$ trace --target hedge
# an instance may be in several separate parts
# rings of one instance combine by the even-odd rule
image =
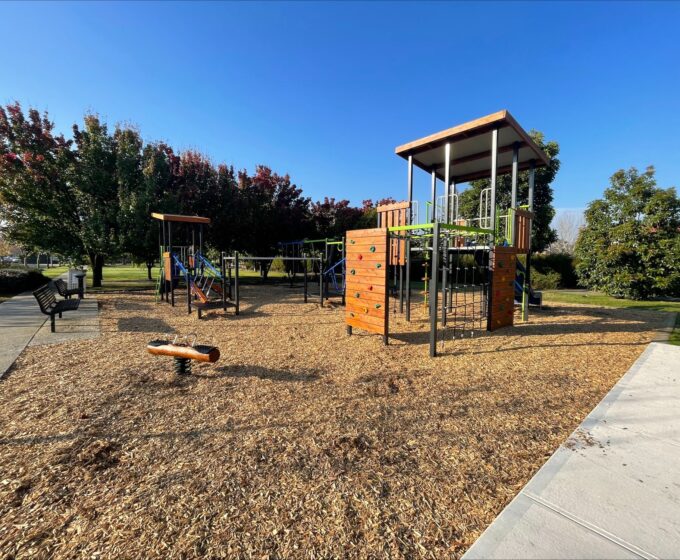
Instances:
[[[532,284],[536,284],[537,280],[545,285],[541,287],[534,285],[536,289],[574,288],[578,288],[578,279],[575,271],[574,256],[564,253],[557,253],[555,254],[533,254],[531,258],[532,269]],[[534,269],[537,274],[533,275]]]
[[[39,271],[19,268],[0,268],[0,293],[10,294],[11,293],[19,293],[25,291],[33,290],[51,281]]]

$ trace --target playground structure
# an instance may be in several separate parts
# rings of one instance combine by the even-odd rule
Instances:
[[[243,262],[270,266],[274,260],[282,260],[292,288],[299,273],[302,278],[304,302],[307,303],[310,296],[319,297],[319,304],[323,306],[324,300],[332,296],[340,296],[344,305],[345,283],[345,266],[344,241],[335,239],[318,239],[279,243],[280,254],[266,257],[241,255],[237,252],[230,256],[223,252],[218,265],[213,264],[203,253],[203,226],[211,223],[208,217],[153,213],[151,217],[159,222],[160,265],[156,289],[156,301],[165,300],[174,307],[177,293],[182,285],[189,315],[195,307],[200,320],[208,310],[234,308],[236,316],[240,311],[240,271]],[[177,239],[179,226],[186,230],[181,232],[185,245],[173,244],[173,231]],[[318,285],[318,292],[313,287]]]
[[[226,312],[229,307],[234,308],[235,314],[239,314],[239,256],[228,257],[222,254],[218,269],[203,253],[203,225],[210,224],[210,219],[205,217],[170,214],[152,213],[151,217],[159,221],[160,266],[156,290],[156,301],[166,299],[174,308],[177,289],[183,281],[185,287],[187,308],[189,315],[196,308],[200,320],[203,312],[213,309],[222,309]],[[186,245],[173,245],[173,223],[176,230],[182,226],[190,232],[183,232]]]
[[[390,293],[394,295],[392,312],[405,314],[406,321],[411,321],[411,267],[416,262],[427,263],[430,273],[427,294],[430,327],[429,342],[430,356],[437,356],[437,341],[444,342],[446,332],[450,331],[453,338],[473,335],[485,329],[490,331],[513,325],[515,303],[520,306],[523,320],[528,320],[530,304],[541,304],[540,294],[532,292],[530,281],[530,256],[535,168],[550,164],[548,158],[507,111],[501,111],[397,147],[395,152],[408,163],[407,201],[378,207],[378,228],[347,232],[347,258],[346,323],[349,335],[355,327],[382,335],[385,343],[389,340]],[[481,192],[478,217],[464,220],[459,213],[458,185],[477,179],[490,179],[490,186]],[[431,175],[431,199],[421,206],[413,198],[413,173],[414,165]],[[511,205],[504,213],[496,204],[497,176],[511,173]],[[517,190],[518,172],[529,169],[528,199],[526,205],[518,205]],[[444,181],[444,194],[437,196],[437,181]],[[517,256],[524,255],[525,265]]]
[[[323,239],[306,239],[295,241],[282,242],[278,244],[281,255],[273,258],[282,260],[292,288],[298,273],[303,275],[305,288],[304,293],[306,302],[309,294],[309,274],[312,278],[311,285],[319,285],[319,291],[316,295],[323,293],[323,299],[327,299],[332,296],[342,297],[342,304],[345,304],[345,239],[321,238]]]

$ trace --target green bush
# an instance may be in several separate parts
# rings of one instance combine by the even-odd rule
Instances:
[[[576,288],[578,285],[578,278],[575,271],[575,264],[573,255],[563,253],[558,253],[554,254],[536,254],[531,257],[532,268],[536,270],[539,275],[548,276],[558,275],[558,285],[553,288],[541,288],[544,289],[569,288]],[[532,284],[535,284],[535,279],[532,272]]]
[[[545,273],[540,272],[533,265],[531,268],[531,285],[533,289],[540,290],[546,290],[557,289],[560,287],[561,277],[559,273],[552,270]]]
[[[33,290],[49,282],[49,278],[45,277],[42,273],[36,270],[17,268],[0,268],[0,293],[19,293],[25,291]]]

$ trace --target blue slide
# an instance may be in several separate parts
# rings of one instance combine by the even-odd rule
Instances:
[[[526,269],[519,259],[516,260],[516,273],[514,285],[514,291],[515,293],[514,298],[516,304],[521,304],[524,288],[524,284],[526,276]],[[538,291],[534,291],[529,284],[529,289],[528,293],[530,305],[542,306],[542,293]]]

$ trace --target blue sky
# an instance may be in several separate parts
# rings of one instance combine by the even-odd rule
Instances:
[[[393,153],[397,145],[506,107],[526,129],[536,128],[560,143],[562,168],[554,185],[556,208],[580,208],[601,194],[611,174],[620,167],[655,165],[660,186],[679,185],[680,77],[680,3],[587,2],[375,3],[47,3],[3,4],[0,26],[4,55],[0,73],[0,102],[19,100],[22,104],[48,110],[57,127],[64,132],[87,111],[97,111],[112,125],[118,122],[135,122],[146,140],[165,140],[178,149],[195,148],[217,161],[252,170],[259,162],[289,174],[308,196],[346,198],[357,204],[366,198],[405,197],[407,165]],[[415,198],[426,197],[430,177],[416,170]]]

